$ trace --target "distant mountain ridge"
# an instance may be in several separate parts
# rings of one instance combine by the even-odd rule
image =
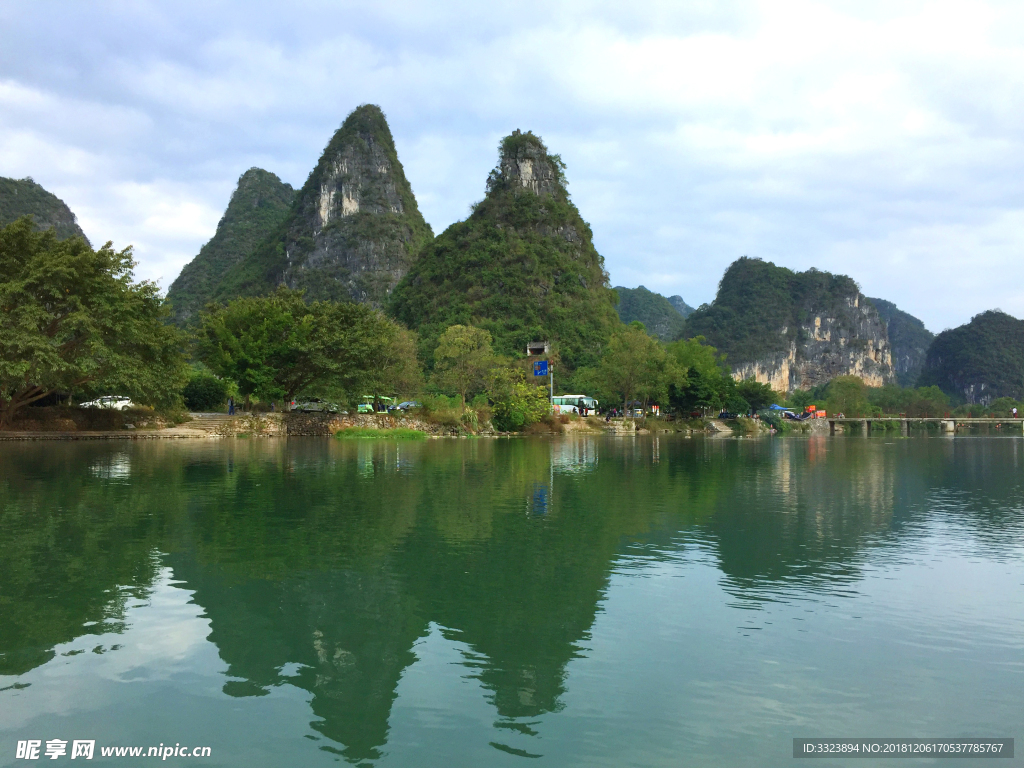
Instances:
[[[77,223],[75,215],[63,201],[29,178],[18,180],[0,176],[0,226],[6,226],[24,215],[32,215],[35,229],[40,230],[53,229],[57,237],[61,240],[76,236],[88,239]]]
[[[175,322],[186,325],[208,303],[221,295],[224,279],[229,270],[242,262],[254,252],[257,247],[281,225],[289,213],[296,191],[272,173],[258,168],[251,168],[241,176],[213,237],[202,248],[197,256],[185,266],[169,288],[167,296]]]
[[[674,295],[668,298],[669,303],[685,318],[692,314],[696,309],[686,303],[680,295]]]
[[[685,316],[672,301],[676,298],[681,305],[692,311],[678,295],[669,299],[642,286],[633,289],[617,286],[614,290],[618,293],[619,299],[617,310],[621,321],[627,324],[634,321],[641,321],[649,333],[665,341],[673,341],[681,335],[685,326]]]
[[[874,305],[882,319],[886,324],[891,350],[893,365],[899,385],[912,388],[916,383],[925,362],[928,350],[936,336],[926,328],[921,320],[899,309],[891,302],[876,297],[867,299]]]

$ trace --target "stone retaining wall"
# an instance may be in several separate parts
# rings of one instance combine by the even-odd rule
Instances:
[[[458,430],[445,427],[410,417],[396,417],[385,414],[362,414],[346,415],[323,413],[289,413],[284,415],[284,425],[287,436],[330,436],[343,429],[353,427],[383,429],[402,428],[414,429],[433,435],[441,435],[458,434]]]

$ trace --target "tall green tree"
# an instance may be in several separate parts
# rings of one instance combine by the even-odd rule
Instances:
[[[452,325],[440,337],[434,353],[435,368],[434,375],[435,381],[440,389],[460,395],[464,408],[467,394],[482,390],[486,381],[486,377],[494,362],[491,334],[486,330],[472,326]]]
[[[629,402],[640,401],[646,406],[648,402],[662,395],[668,382],[667,356],[657,340],[648,335],[640,322],[634,322],[611,337],[598,366],[599,373],[608,389],[615,392],[622,400],[627,410]]]
[[[169,406],[179,401],[179,393],[189,374],[182,353],[183,339],[179,332],[165,323],[166,312],[154,282],[134,282],[132,250],[114,251],[110,243],[94,251],[82,237],[59,241],[52,231],[33,232],[31,219],[25,217],[0,230],[0,427],[8,425],[20,409],[53,393],[108,392],[130,397],[138,403]]]
[[[371,394],[376,398],[382,395],[406,394],[412,396],[421,391],[423,383],[423,376],[417,355],[417,335],[385,316],[378,316],[377,321],[369,326],[368,330],[373,333],[373,342],[370,346],[365,373],[364,394]]]
[[[383,333],[382,328],[390,322],[378,311],[364,305],[326,302],[305,303],[302,292],[283,288],[268,296],[238,299],[222,307],[213,307],[202,315],[196,341],[197,356],[217,375],[236,381],[240,394],[247,398],[282,399],[288,404],[299,393],[338,389],[355,396],[365,383]]]
[[[780,401],[781,395],[773,389],[770,385],[758,382],[752,377],[736,384],[736,394],[747,402],[751,410],[758,411]]]
[[[826,410],[834,414],[842,413],[847,416],[860,416],[871,415],[872,407],[868,400],[868,388],[861,377],[851,375],[836,377],[830,381],[826,390],[827,395]]]
[[[736,384],[730,374],[723,357],[714,346],[707,344],[703,335],[668,344],[667,351],[673,376],[669,386],[669,403],[674,409],[686,413],[697,411],[706,412],[718,410],[737,399]]]

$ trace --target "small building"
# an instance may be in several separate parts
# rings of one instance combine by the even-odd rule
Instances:
[[[548,355],[550,351],[550,346],[549,341],[541,341],[537,342],[528,343],[526,352],[527,356],[537,356]]]

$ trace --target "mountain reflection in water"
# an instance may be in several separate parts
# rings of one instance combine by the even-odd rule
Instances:
[[[712,558],[725,591],[742,606],[856,595],[864,569],[873,559],[911,557],[924,525],[958,525],[989,559],[1014,556],[1022,541],[1021,455],[1017,440],[692,440],[675,437],[619,438],[568,437],[551,440],[477,440],[421,442],[295,440],[0,445],[0,675],[18,677],[54,660],[55,647],[86,635],[119,633],[130,605],[146,601],[164,568],[175,588],[188,590],[210,624],[208,638],[227,667],[222,692],[233,698],[259,697],[286,683],[308,692],[313,729],[330,749],[353,763],[383,757],[400,681],[417,659],[416,645],[436,631],[464,649],[458,670],[481,685],[497,717],[492,745],[512,754],[505,733],[533,734],[536,719],[564,708],[569,662],[584,657],[612,578],[697,556]]]

